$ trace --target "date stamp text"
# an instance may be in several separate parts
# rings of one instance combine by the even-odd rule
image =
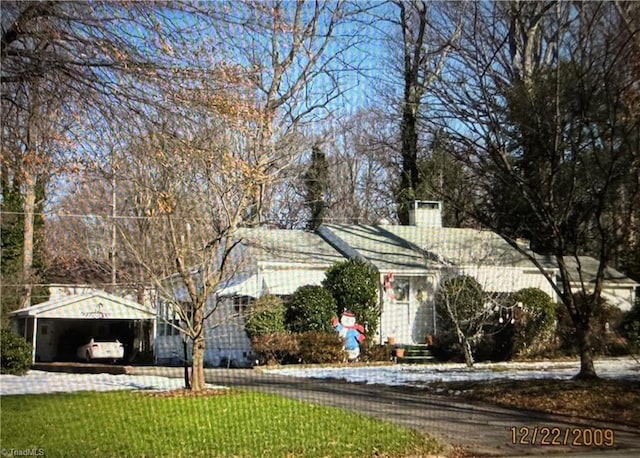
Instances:
[[[537,426],[525,426],[515,427],[510,427],[511,439],[511,443],[515,445],[567,446],[580,447],[613,447],[615,444],[615,435],[612,429],[581,427],[559,427]]]

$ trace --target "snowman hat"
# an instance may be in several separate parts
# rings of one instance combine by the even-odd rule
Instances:
[[[342,313],[342,316],[351,317],[355,317],[355,314],[352,312],[347,310]]]

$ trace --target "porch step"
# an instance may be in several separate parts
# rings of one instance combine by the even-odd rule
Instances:
[[[414,345],[404,345],[404,356],[397,358],[397,362],[403,364],[425,364],[433,361],[434,357],[431,353],[429,346],[424,344],[418,344]]]

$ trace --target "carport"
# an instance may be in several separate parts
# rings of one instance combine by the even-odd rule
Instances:
[[[77,361],[76,352],[77,347],[87,342],[92,337],[98,340],[108,340],[117,339],[125,345],[125,362],[131,362],[140,359],[148,359],[153,349],[153,339],[156,333],[156,317],[155,312],[134,301],[102,292],[95,292],[88,294],[78,294],[52,300],[13,312],[12,316],[16,332],[25,337],[33,346],[32,362]]]

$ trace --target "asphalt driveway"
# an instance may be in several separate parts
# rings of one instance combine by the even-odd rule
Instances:
[[[517,456],[551,454],[582,456],[640,456],[640,431],[622,424],[610,424],[583,419],[523,410],[497,407],[493,405],[463,400],[456,397],[436,395],[412,388],[347,383],[335,380],[305,379],[266,373],[259,370],[243,369],[207,369],[205,377],[208,383],[251,389],[297,399],[343,408],[419,430],[439,438],[444,442],[461,447],[472,456]],[[543,428],[558,428],[560,435],[559,443],[570,442],[574,439],[579,443],[601,440],[606,430],[614,431],[613,447],[600,447],[584,445],[541,445],[542,437],[539,433]],[[182,377],[182,368],[145,367],[137,367],[130,373]],[[583,432],[591,428],[590,434]]]

